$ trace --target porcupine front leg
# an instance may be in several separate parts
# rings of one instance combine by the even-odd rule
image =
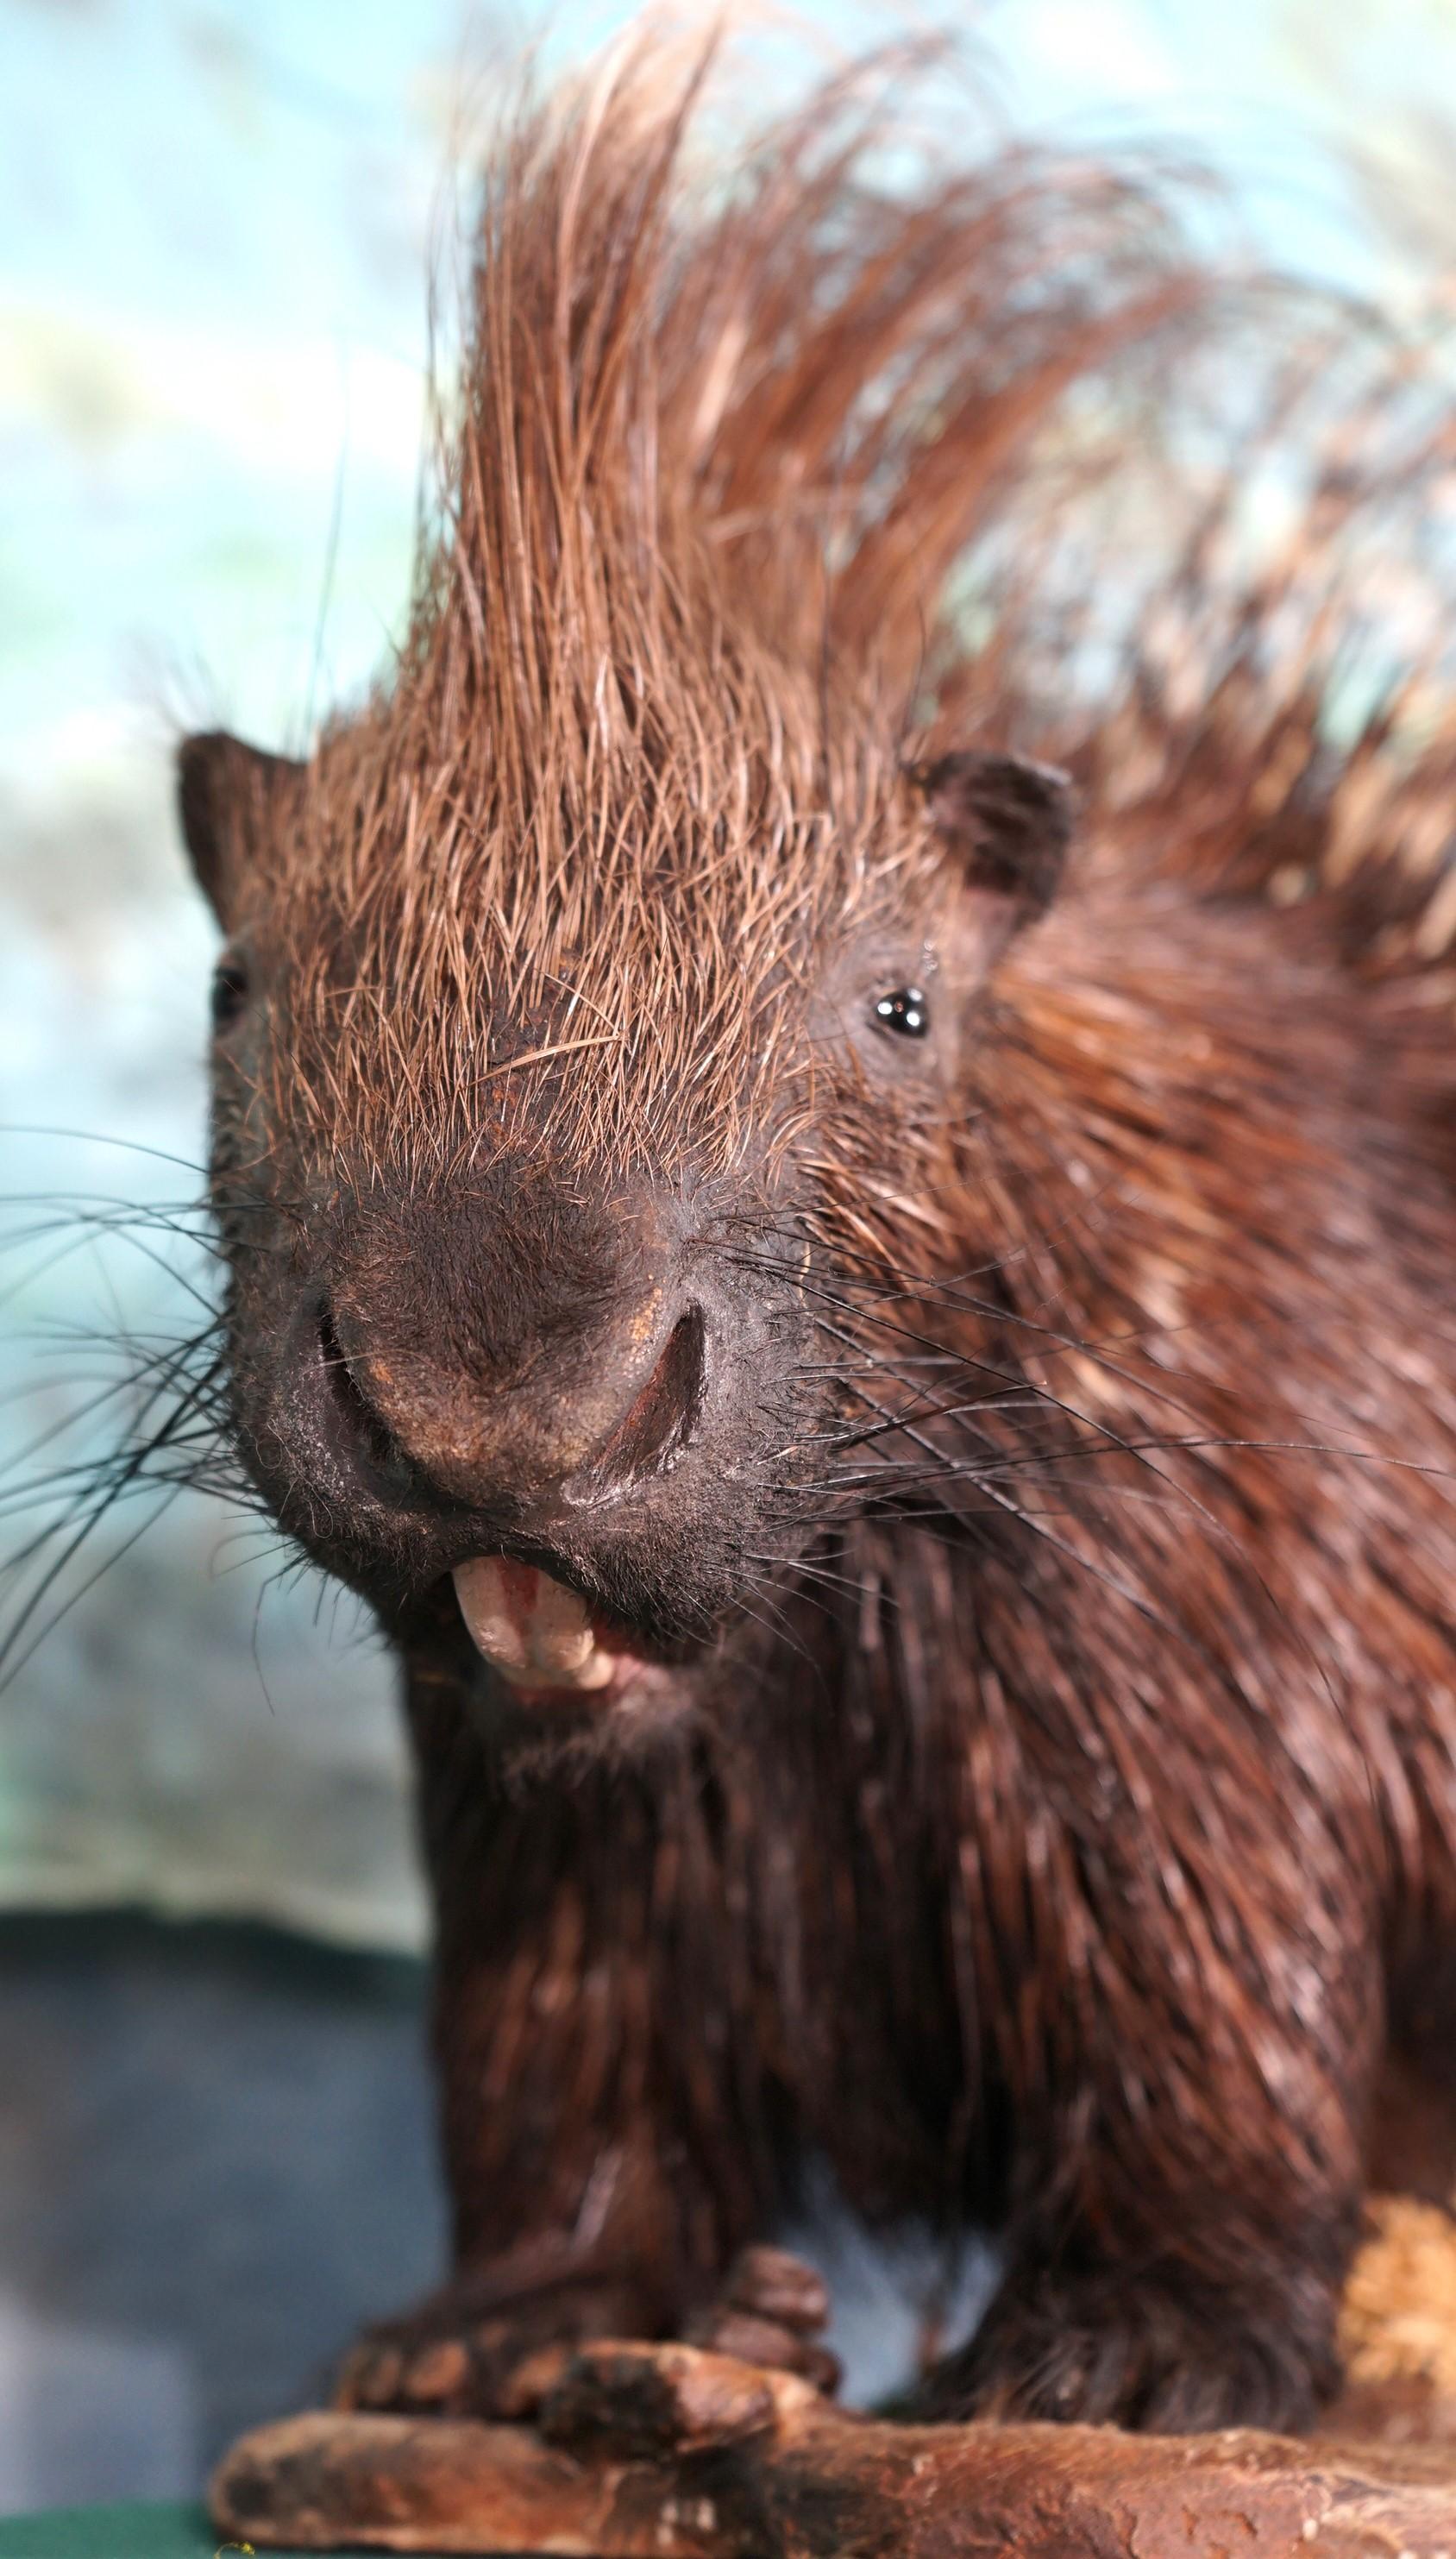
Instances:
[[[1146,2238],[1121,2262],[1103,2237],[1094,2249],[1080,2245],[1076,2232],[1019,2250],[973,2343],[935,2369],[912,2402],[910,2414],[946,2421],[979,2417],[1111,2424],[1154,2433],[1195,2433],[1235,2426],[1297,2434],[1307,2430],[1340,2386],[1333,2328],[1353,2234],[1353,2214],[1346,2205],[1327,2230],[1310,2233],[1305,2255],[1258,2242],[1264,2262],[1256,2282],[1208,2273],[1183,2243],[1152,2259]]]
[[[418,1672],[411,1692],[426,1852],[436,1906],[434,2032],[444,2157],[454,2227],[454,2270],[445,2287],[410,2311],[368,2330],[347,2358],[338,2393],[345,2405],[515,2415],[542,2351],[599,2335],[653,2337],[681,2333],[832,2384],[838,2369],[815,2339],[829,2307],[818,2277],[765,2241],[770,2213],[762,2151],[740,2113],[746,2066],[725,2028],[729,1930],[713,1899],[716,1875],[689,1787],[665,1802],[642,1778],[590,1768],[567,1784],[507,1789],[446,1685]]]
[[[1161,2434],[1244,2425],[1291,2433],[1306,2430],[1340,2384],[1334,2330],[1362,2206],[1363,2140],[1383,2028],[1383,1975],[1376,1928],[1351,1911],[1348,1878],[1340,1927],[1319,1925],[1329,1909],[1317,1871],[1308,1873],[1302,1921],[1267,1888],[1258,1908],[1244,1868],[1240,1904],[1197,1913],[1196,1962],[1176,1977],[1153,1969],[1168,1926],[1115,1955],[1104,1943],[1106,2007],[1088,2005],[1102,2032],[1065,2057],[1070,2076],[1021,2166],[1005,2275],[973,2339],[928,2375],[914,2413],[1110,2423]]]

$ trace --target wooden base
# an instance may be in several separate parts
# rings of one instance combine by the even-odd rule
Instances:
[[[1456,2559],[1456,2441],[1414,2441],[1428,2412],[1407,2393],[1367,2399],[1347,2416],[1381,2428],[1379,2441],[1332,2436],[1305,2444],[1242,2430],[1192,2438],[1141,2438],[1102,2428],[996,2425],[904,2427],[844,2414],[801,2382],[687,2347],[597,2344],[573,2357],[546,2393],[533,2426],[349,2413],[311,2414],[255,2431],[232,2449],[213,2484],[213,2510],[218,2534],[266,2548],[557,2554],[557,2559]]]

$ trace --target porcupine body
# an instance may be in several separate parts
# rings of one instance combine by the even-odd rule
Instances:
[[[364,2402],[498,2407],[528,2348],[585,2333],[724,2334],[771,2352],[776,2307],[728,2281],[738,2251],[774,2232],[812,2153],[869,2219],[1000,2224],[1006,2272],[977,2337],[927,2376],[923,2405],[1167,2427],[1306,2423],[1334,2382],[1333,2318],[1360,2211],[1373,2090],[1392,2040],[1440,2060],[1456,1947],[1456,1375],[1451,729],[1408,667],[1342,727],[1335,676],[1346,540],[1394,488],[1412,510],[1438,455],[1400,378],[1338,433],[1256,586],[1230,586],[1234,475],[1186,501],[1187,541],[1108,660],[1091,616],[1049,635],[1036,601],[1067,577],[1079,505],[1118,566],[1117,493],[1175,370],[1209,344],[1208,295],[1155,189],[1026,152],[892,185],[862,79],[819,97],[714,195],[683,175],[699,75],[655,69],[652,43],[505,134],[486,192],[462,406],[445,439],[444,506],[392,681],[294,765],[213,734],[182,750],[183,824],[229,942],[218,982],[213,1195],[226,1256],[233,1428],[252,1484],[305,1550],[368,1598],[402,1658],[437,1923],[435,2023],[458,2268],[447,2292],[359,2350],[348,2387]]]

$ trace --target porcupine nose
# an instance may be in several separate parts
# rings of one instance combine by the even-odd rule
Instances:
[[[356,1476],[372,1500],[393,1507],[398,1526],[421,1512],[443,1533],[461,1618],[479,1653],[507,1687],[532,1703],[606,1704],[645,1672],[638,1647],[622,1622],[588,1603],[571,1574],[623,1530],[650,1526],[632,1496],[669,1472],[693,1439],[706,1389],[706,1323],[699,1303],[664,1308],[659,1288],[633,1312],[614,1311],[572,1347],[506,1380],[479,1359],[442,1367],[439,1356],[351,1348],[330,1302],[320,1307],[318,1347],[336,1449],[345,1441]]]
[[[675,1253],[652,1253],[642,1234],[611,1243],[556,1227],[554,1257],[503,1254],[498,1233],[489,1252],[442,1251],[438,1232],[424,1255],[400,1255],[399,1240],[370,1235],[349,1260],[319,1303],[317,1355],[326,1370],[335,1431],[359,1468],[377,1482],[518,1521],[562,1506],[575,1511],[606,1504],[668,1472],[693,1438],[707,1390],[708,1330],[704,1309],[675,1269]]]
[[[580,1400],[548,1390],[540,1399],[502,1398],[503,1412],[492,1409],[497,1400],[432,1376],[426,1362],[409,1361],[404,1392],[396,1392],[399,1370],[394,1362],[344,1351],[327,1301],[320,1312],[320,1347],[347,1430],[377,1471],[408,1469],[436,1492],[462,1502],[489,1507],[557,1483],[565,1501],[579,1507],[605,1501],[666,1471],[690,1440],[703,1396],[705,1329],[701,1308],[688,1305],[673,1323],[646,1379],[595,1447],[582,1453],[611,1399],[609,1383],[624,1378],[632,1364],[602,1345],[602,1392]]]

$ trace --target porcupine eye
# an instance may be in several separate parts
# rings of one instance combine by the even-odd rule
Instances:
[[[874,1011],[877,1022],[900,1035],[918,1039],[926,1036],[930,1026],[929,1008],[925,994],[919,987],[909,986],[890,991],[876,1001]]]
[[[249,990],[248,973],[236,954],[223,954],[214,972],[211,995],[212,1020],[216,1031],[223,1032],[237,1021],[245,1006]]]

